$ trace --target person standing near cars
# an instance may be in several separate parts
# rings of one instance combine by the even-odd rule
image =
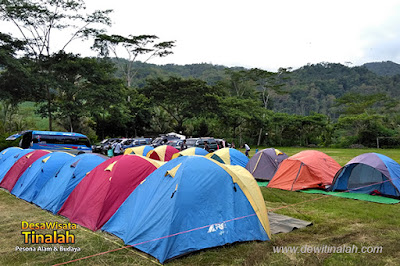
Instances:
[[[183,140],[180,146],[180,151],[182,151],[186,149],[187,149],[186,140]]]
[[[107,150],[107,156],[110,157],[110,158],[114,156],[113,149],[112,145],[108,145]]]
[[[209,151],[209,146],[207,141],[204,141],[204,148],[208,153]]]
[[[248,158],[249,156],[250,147],[249,146],[246,142],[244,146],[245,148],[245,154]]]
[[[231,146],[231,148],[235,149],[235,145],[234,141],[232,141]]]
[[[117,156],[122,154],[123,152],[123,150],[120,142],[117,142],[114,148],[114,155]]]

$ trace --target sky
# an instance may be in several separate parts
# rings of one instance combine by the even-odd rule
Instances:
[[[163,58],[154,58],[148,63],[161,64],[180,64],[207,63],[228,66],[240,66],[248,68],[259,68],[275,72],[280,67],[295,69],[305,65],[323,62],[339,63],[354,67],[369,62],[392,61],[400,64],[400,0],[371,1],[367,0],[279,0],[204,0],[200,1],[186,0],[85,0],[88,11],[110,9],[115,10],[111,15],[113,26],[107,30],[109,34],[117,34],[125,36],[147,34],[159,36],[160,41],[176,41],[176,45],[173,49],[173,54]],[[83,55],[95,55],[80,44],[71,47]]]

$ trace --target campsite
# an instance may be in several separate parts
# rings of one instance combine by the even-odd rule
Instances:
[[[289,3],[276,1],[184,1],[1,0],[0,8],[0,265],[400,265],[400,54],[397,43],[400,0],[375,2],[362,1],[350,4],[346,1],[293,1]]]
[[[399,251],[397,247],[397,243],[400,236],[398,230],[400,223],[399,204],[385,204],[318,194],[311,194],[264,187],[260,187],[268,211],[311,222],[313,225],[286,233],[273,234],[270,241],[254,241],[237,243],[201,250],[166,262],[172,265],[192,265],[227,264],[231,265],[242,264],[248,265],[261,264],[294,264],[298,265],[323,264],[364,264],[369,265],[371,261],[378,264],[399,264]],[[105,231],[92,231],[81,226],[74,230],[76,243],[70,247],[80,247],[80,252],[67,251],[61,252],[14,252],[15,246],[23,246],[21,235],[21,221],[36,222],[49,221],[61,223],[67,223],[68,219],[51,213],[23,200],[17,198],[1,188],[0,193],[0,206],[2,211],[0,232],[3,236],[0,244],[2,255],[0,262],[3,266],[11,263],[56,264],[98,254],[105,253],[74,263],[79,264],[101,265],[118,263],[123,264],[150,265],[159,263],[155,258],[134,248],[122,248],[125,246],[121,239]],[[319,247],[324,245],[338,247],[344,245],[362,247],[383,247],[382,253],[331,253],[300,252],[296,254],[288,253],[277,253],[276,249],[280,247]],[[342,166],[358,155],[370,152],[382,153],[395,160],[400,160],[399,150],[395,149],[388,150],[366,149],[317,149],[335,159]],[[306,149],[302,148],[287,148],[283,147],[278,149],[290,156]],[[255,155],[253,150],[250,155]]]

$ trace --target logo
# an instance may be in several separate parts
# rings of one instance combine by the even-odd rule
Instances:
[[[30,231],[21,231],[21,235],[23,236],[24,244],[75,244],[75,235],[71,231],[77,228],[76,224],[70,223],[47,222],[37,223],[29,223],[25,221],[22,221],[21,226],[22,230],[30,229]],[[39,231],[34,230],[52,230],[52,233],[46,233]],[[57,230],[62,230],[65,232],[60,232]]]
[[[220,234],[223,234],[226,227],[225,223],[221,223],[217,224],[214,224],[209,227],[208,232],[208,233],[212,233],[218,231],[220,231]]]

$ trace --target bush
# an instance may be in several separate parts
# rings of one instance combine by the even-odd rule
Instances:
[[[18,139],[14,141],[6,141],[6,138],[13,134],[7,133],[2,133],[4,134],[0,134],[0,151],[1,151],[9,147],[17,147],[19,143],[19,139]]]

